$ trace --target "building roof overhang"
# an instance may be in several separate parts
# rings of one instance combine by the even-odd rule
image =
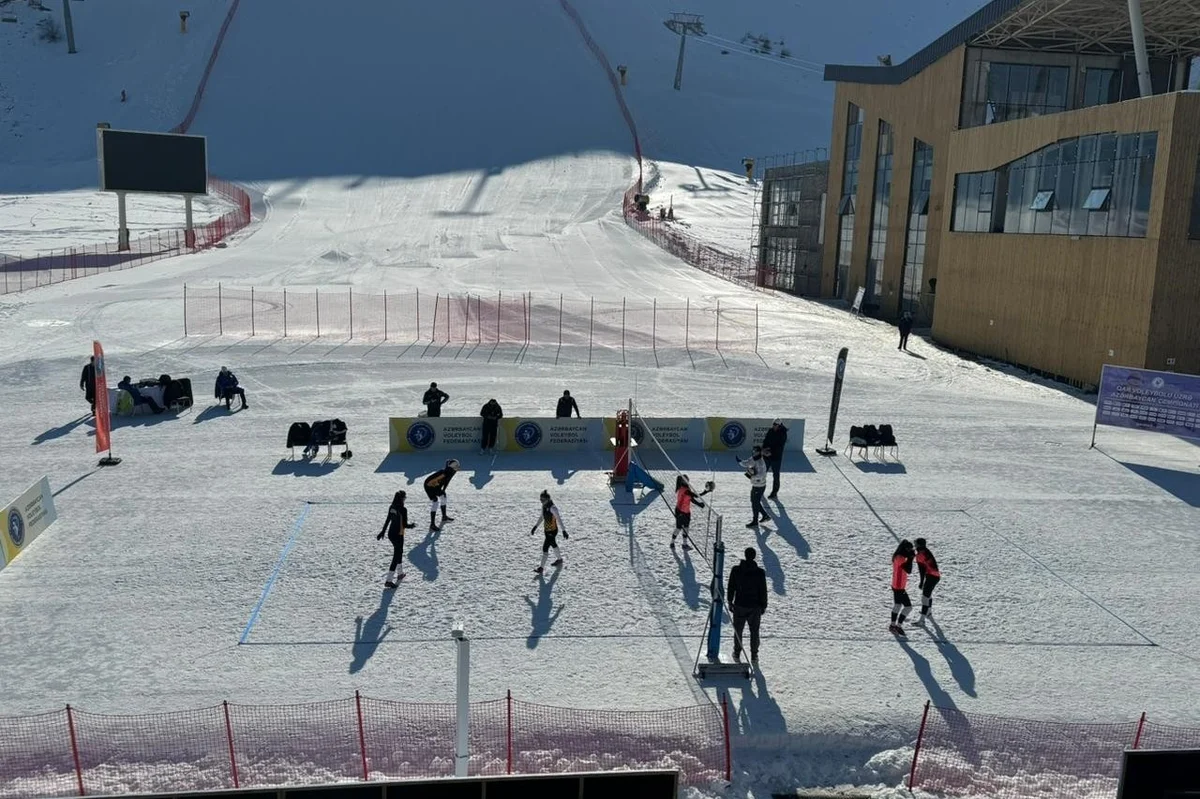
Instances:
[[[962,45],[1043,52],[1130,55],[1133,51],[1127,0],[991,0],[968,18],[902,63],[889,66],[826,65],[823,77],[828,81],[885,84],[901,84]],[[1140,0],[1148,54],[1152,57],[1189,58],[1200,54],[1200,0]]]

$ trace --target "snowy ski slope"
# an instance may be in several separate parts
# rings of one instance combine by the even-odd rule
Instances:
[[[530,701],[610,708],[671,707],[728,695],[736,710],[736,790],[758,796],[803,785],[899,785],[925,699],[971,711],[1073,720],[1125,720],[1146,709],[1157,721],[1196,724],[1196,599],[1197,449],[1190,443],[1102,429],[1099,450],[1087,450],[1093,409],[1086,400],[916,342],[911,355],[896,351],[893,328],[816,303],[752,292],[685,267],[625,228],[616,207],[634,172],[608,85],[554,4],[522,4],[520,31],[481,8],[479,22],[505,34],[478,38],[468,49],[492,60],[467,76],[448,61],[421,72],[422,85],[380,73],[379,53],[394,37],[414,60],[432,31],[461,28],[461,12],[430,4],[410,30],[295,2],[291,41],[324,41],[341,59],[278,45],[279,4],[260,0],[232,31],[196,127],[211,136],[215,171],[254,183],[262,219],[228,248],[0,299],[0,404],[6,419],[0,496],[10,497],[48,473],[60,512],[58,524],[0,576],[0,670],[22,677],[0,700],[0,714],[30,713],[70,702],[96,712],[138,712],[230,701],[287,702],[340,696],[354,689],[397,699],[447,701],[454,695],[449,624],[459,618],[476,640],[472,692],[481,699],[508,689]],[[445,414],[472,414],[493,395],[510,415],[541,413],[568,387],[588,415],[612,414],[633,396],[647,415],[792,415],[809,419],[805,455],[788,461],[776,530],[758,537],[744,528],[747,486],[730,459],[681,458],[682,468],[717,479],[715,505],[728,514],[730,552],[758,546],[771,590],[760,677],[751,683],[701,687],[689,676],[708,604],[704,562],[667,549],[671,520],[665,505],[610,494],[603,456],[467,458],[449,493],[455,520],[437,539],[410,535],[408,579],[388,602],[380,589],[388,552],[373,539],[394,490],[415,485],[441,458],[387,458],[387,416],[414,412],[430,379],[452,394]],[[181,286],[217,284],[563,294],[572,298],[656,297],[761,309],[760,354],[599,349],[590,367],[585,353],[535,347],[182,337]],[[128,419],[113,432],[120,467],[98,472],[77,375],[94,337],[104,342],[113,374],[191,376],[200,402],[189,414]],[[888,559],[898,537],[928,537],[946,574],[936,605],[940,639],[914,629],[904,644],[886,634]],[[815,457],[838,347],[851,348],[840,425],[888,421],[897,428],[903,463],[886,467]],[[697,194],[696,183],[737,185],[738,175],[664,165],[662,191],[675,192],[685,219],[733,239],[744,191]],[[282,445],[289,422],[339,416],[349,423],[354,460],[331,467],[293,465]],[[543,487],[554,493],[568,523],[567,566],[551,587],[533,581],[538,542],[527,534]],[[239,373],[253,409],[230,415],[209,406],[208,383],[223,364]],[[455,97],[454,108],[407,104],[416,97]],[[286,547],[288,553],[253,624],[249,621]],[[500,106],[498,93],[519,95],[519,111]]]

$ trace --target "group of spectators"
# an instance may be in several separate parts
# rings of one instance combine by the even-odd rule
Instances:
[[[117,384],[118,389],[126,392],[130,397],[134,407],[146,406],[155,414],[162,414],[167,409],[151,395],[142,390],[147,385],[158,385],[163,387],[171,381],[168,376],[164,375],[154,382],[145,381],[135,384],[129,375],[125,375]],[[227,410],[231,408],[232,398],[240,398],[241,408],[248,408],[244,389],[240,387],[238,378],[227,366],[221,366],[215,382],[214,397],[219,401],[223,401]],[[84,392],[91,411],[94,415],[97,400],[95,356],[91,356],[87,364],[83,367],[78,387]]]

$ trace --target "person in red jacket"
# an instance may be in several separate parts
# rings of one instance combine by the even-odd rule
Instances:
[[[893,596],[893,606],[889,631],[900,636],[905,636],[903,624],[913,606],[906,590],[909,573],[911,574],[914,557],[914,545],[906,539],[901,541],[892,558],[892,576],[891,585]]]
[[[691,516],[691,507],[693,503],[702,508],[706,505],[700,498],[712,491],[712,484],[706,484],[705,490],[699,493],[693,492],[687,475],[678,475],[676,483],[676,507],[675,512],[676,528],[672,535],[671,547],[675,546],[676,539],[681,531],[684,539],[683,546],[684,551],[692,549],[691,542],[689,535]]]
[[[941,580],[941,574],[936,559],[927,546],[925,538],[916,538],[915,543],[915,560],[919,573],[919,586],[922,592],[920,616],[917,623],[923,623],[931,613],[932,603],[932,592]]]

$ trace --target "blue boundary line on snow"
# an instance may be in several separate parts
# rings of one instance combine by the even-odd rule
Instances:
[[[312,503],[306,501],[304,508],[294,524],[292,533],[285,545],[270,576],[263,588],[262,592],[238,641],[239,645],[246,643],[250,633],[257,621],[261,610],[281,571],[284,564],[302,529]]]

